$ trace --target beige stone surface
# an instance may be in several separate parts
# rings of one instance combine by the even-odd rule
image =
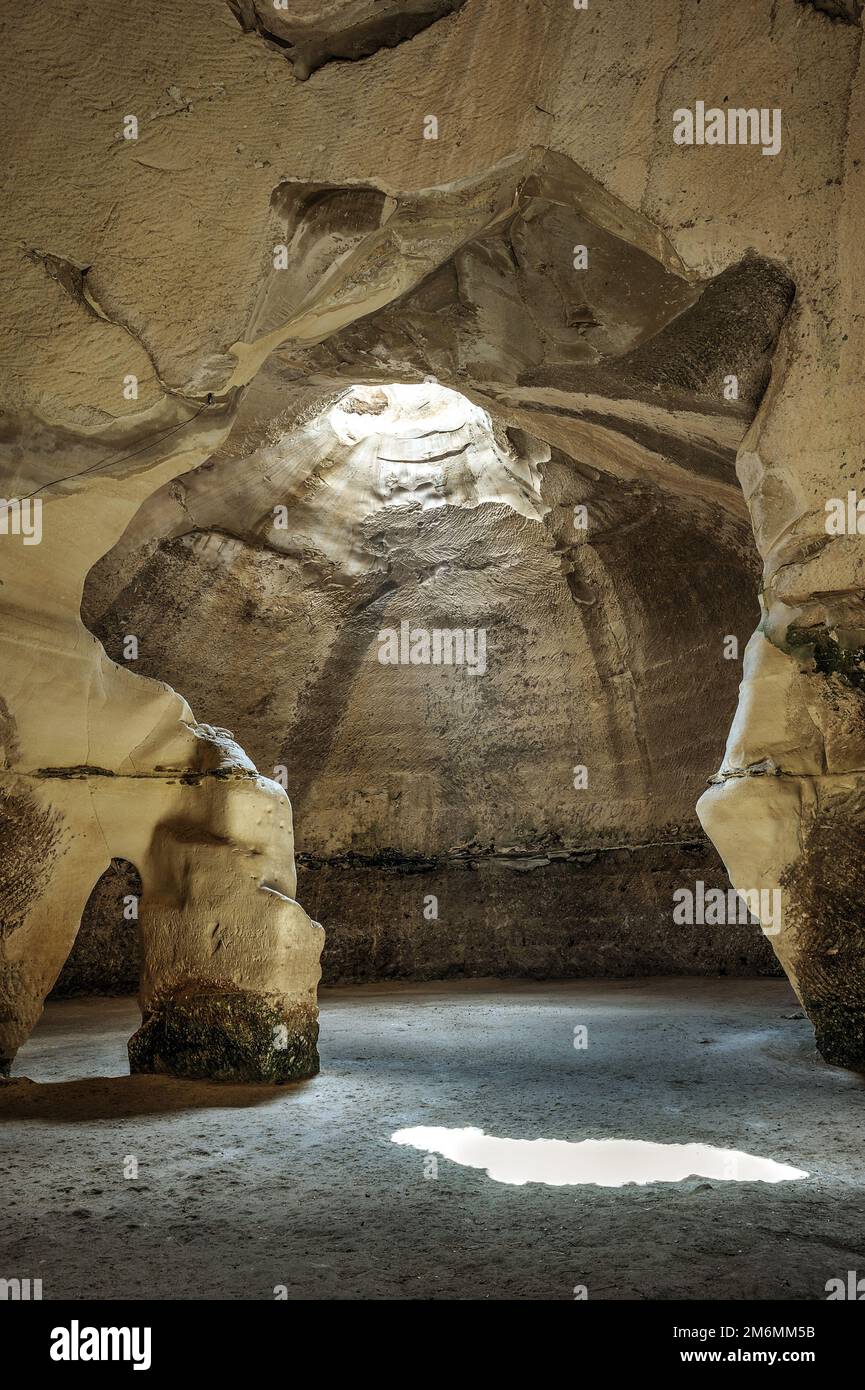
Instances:
[[[764,567],[762,615],[726,760],[699,810],[738,888],[757,870],[785,887],[791,938],[779,947],[831,1057],[865,1056],[865,943],[862,916],[863,689],[862,537],[827,541],[824,502],[863,484],[865,81],[861,69],[862,28],[795,1],[597,0],[584,13],[548,0],[472,0],[406,39],[355,61],[338,61],[347,30],[366,21],[364,5],[308,6],[301,17],[330,51],[308,78],[222,1],[100,0],[86,8],[31,6],[3,15],[4,226],[0,246],[3,496],[39,494],[45,505],[42,545],[0,536],[8,900],[19,905],[5,922],[7,1050],[25,1033],[90,887],[111,856],[98,813],[105,771],[129,785],[129,819],[143,840],[182,805],[196,836],[221,835],[219,853],[166,847],[164,873],[197,886],[163,934],[199,942],[212,906],[201,865],[218,859],[240,932],[252,931],[267,897],[254,964],[228,952],[236,985],[308,1003],[316,929],[240,865],[277,858],[286,883],[293,855],[285,823],[277,838],[276,795],[233,750],[222,765],[201,768],[203,737],[183,699],[110,664],[78,617],[86,573],[116,543],[146,499],[211,457],[245,459],[301,423],[346,383],[417,380],[431,370],[500,418],[604,476],[653,486],[741,521],[744,498]],[[676,147],[672,113],[697,101],[783,109],[783,145],[775,158],[753,147]],[[609,270],[584,296],[563,273],[563,248],[589,239]],[[745,390],[735,409],[720,397],[724,370],[741,371]],[[36,823],[41,852],[21,860],[22,827]],[[279,280],[272,248],[288,238],[292,269]],[[280,952],[297,950],[297,975],[289,993]],[[257,848],[261,813],[282,848]],[[34,890],[22,925],[21,862]],[[438,117],[439,139],[423,139],[426,116]],[[201,780],[175,797],[175,774]],[[137,140],[122,138],[127,115],[139,121]],[[138,399],[123,396],[130,373],[139,379]]]

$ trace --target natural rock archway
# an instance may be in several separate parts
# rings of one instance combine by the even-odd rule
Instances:
[[[137,992],[140,979],[140,943],[137,923],[142,887],[140,875],[134,865],[122,859],[113,859],[110,866],[96,883],[84,909],[78,934],[52,992],[53,997],[66,997]]]
[[[134,514],[141,496],[115,482],[46,501],[41,545],[3,554],[6,740],[3,800],[5,875],[0,1053],[6,1068],[31,1029],[68,954],[92,886],[115,856],[137,863],[144,881],[140,922],[145,970],[141,993],[144,1023],[130,1056],[135,1069],[171,1070],[183,1075],[230,1075],[242,1079],[293,1079],[316,1070],[315,990],[322,933],[295,902],[290,807],[282,788],[264,780],[225,732],[195,723],[187,705],[168,688],[136,677],[109,661],[78,616],[81,586],[102,534]]]
[[[726,874],[693,815],[695,794],[714,770],[735,706],[740,663],[726,647],[744,648],[757,611],[758,564],[740,497],[722,510],[695,495],[677,495],[645,477],[626,481],[565,455],[520,429],[502,426],[462,395],[431,383],[347,388],[336,403],[246,457],[228,440],[219,457],[159,490],[87,580],[82,614],[114,660],[123,662],[127,634],[137,634],[136,670],[163,677],[233,730],[258,766],[284,779],[298,823],[300,897],[327,926],[323,982],[508,973],[546,977],[670,972],[739,974],[773,969],[768,944],[745,922],[677,926],[670,916],[675,890],[689,881],[727,889]],[[426,648],[438,632],[449,644],[441,662]]]

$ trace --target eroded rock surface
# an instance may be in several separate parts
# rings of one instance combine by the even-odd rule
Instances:
[[[65,26],[41,5],[3,16],[4,120],[28,158],[10,162],[2,244],[3,495],[43,501],[41,543],[0,536],[4,869],[0,1051],[8,1064],[70,949],[87,896],[113,857],[129,858],[143,875],[142,938],[153,943],[144,1012],[177,1008],[149,1031],[151,1064],[197,1069],[232,1015],[251,1070],[274,1075],[262,1023],[277,1008],[294,1058],[311,1060],[318,932],[295,902],[288,801],[214,725],[239,730],[267,772],[276,762],[268,720],[224,681],[196,707],[106,654],[78,615],[87,573],[117,546],[89,587],[88,618],[113,643],[129,610],[147,631],[159,620],[135,586],[161,584],[164,604],[200,604],[204,633],[220,648],[202,584],[252,603],[249,641],[271,647],[273,623],[255,617],[282,602],[298,637],[291,657],[308,701],[354,670],[381,613],[429,592],[423,564],[473,557],[463,529],[480,523],[542,634],[567,613],[567,638],[549,667],[591,651],[591,664],[538,688],[547,711],[573,688],[584,694],[615,800],[599,799],[598,826],[639,803],[644,824],[685,819],[730,698],[729,673],[696,680],[700,640],[708,670],[745,610],[744,528],[749,519],[763,565],[762,609],[725,758],[699,809],[737,888],[784,891],[784,930],[771,941],[815,1022],[825,1056],[850,1064],[862,1060],[861,885],[863,554],[861,534],[828,535],[825,502],[865,488],[860,391],[865,332],[862,220],[865,126],[860,27],[784,0],[738,6],[670,0],[639,7],[617,0],[581,12],[532,0],[503,18],[498,0],[473,0],[449,16],[438,6],[383,5],[385,29],[371,36],[366,1],[292,10],[297,31],[262,43],[263,7],[204,0],[171,6],[143,0],[130,27],[111,0],[98,0]],[[353,385],[418,384],[431,374],[489,414],[512,481],[492,499],[464,478],[456,505],[426,506],[441,475],[433,468],[411,505],[431,528],[425,551],[384,503],[385,535],[321,507],[331,460],[312,424]],[[700,101],[783,108],[782,149],[675,145],[673,112]],[[314,842],[338,793],[312,704],[279,712],[287,740],[312,736],[298,791]],[[559,820],[565,735],[556,724],[535,749]],[[700,754],[666,764],[658,746],[688,700]],[[183,695],[198,649],[165,633],[155,644]],[[480,571],[466,588],[465,619],[500,610]],[[597,525],[582,541],[564,523],[584,499]],[[343,458],[329,471],[356,500],[359,475]],[[297,533],[273,537],[275,504],[287,506]],[[696,646],[683,633],[681,604],[701,613]],[[202,1007],[194,1019],[184,990],[197,983]]]

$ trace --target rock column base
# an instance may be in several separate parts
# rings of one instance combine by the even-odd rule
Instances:
[[[180,1078],[241,1083],[282,1084],[306,1079],[319,1073],[317,1008],[313,1002],[286,1003],[278,997],[210,985],[190,985],[163,996],[145,1011],[143,1024],[127,1043],[131,1073],[169,1074]]]
[[[817,1049],[827,1063],[857,1071],[865,1071],[865,1008],[847,1008],[843,1004],[831,1002],[818,1004],[810,1003],[806,1000],[806,1011],[814,1027]]]

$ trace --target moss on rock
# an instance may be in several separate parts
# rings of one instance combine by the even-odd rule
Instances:
[[[814,1026],[818,1050],[828,1063],[859,1069],[865,1068],[865,918],[861,909],[865,891],[865,863],[862,852],[862,793],[853,792],[837,797],[805,832],[800,858],[781,879],[786,901],[786,930],[796,943],[798,991],[805,1009]]]
[[[317,1013],[312,1003],[288,1010],[264,995],[198,982],[166,994],[147,1012],[141,1027],[128,1042],[131,1073],[165,1073],[184,1078],[234,1082],[281,1084],[311,1077],[319,1072]]]
[[[865,645],[843,645],[835,632],[825,627],[805,628],[792,625],[788,630],[786,641],[788,648],[795,654],[805,651],[814,662],[817,673],[827,675],[839,675],[857,690],[865,692]]]

